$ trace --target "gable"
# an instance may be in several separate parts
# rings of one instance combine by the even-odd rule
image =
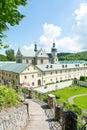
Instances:
[[[44,52],[41,48],[41,51],[40,49],[36,55],[38,57],[44,57],[45,59],[45,57],[48,58],[49,58],[45,51]]]

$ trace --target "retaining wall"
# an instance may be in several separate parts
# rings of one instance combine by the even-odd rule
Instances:
[[[29,105],[23,104],[21,105],[19,105],[16,107],[9,108],[5,110],[2,110],[0,113],[0,130],[24,130],[24,129],[27,124],[29,116],[28,113],[28,108],[27,110],[28,106]]]
[[[87,87],[87,82],[82,81],[78,81],[77,85],[78,83],[78,85]]]

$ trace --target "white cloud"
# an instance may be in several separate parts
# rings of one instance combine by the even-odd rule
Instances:
[[[51,50],[52,45],[53,41],[55,41],[57,49],[58,49],[58,52],[76,52],[81,51],[81,45],[80,47],[77,41],[79,40],[79,36],[75,36],[74,38],[69,37],[65,37],[61,38],[59,37],[61,33],[61,27],[53,25],[54,24],[44,24],[43,27],[43,34],[40,38],[40,45],[44,48],[45,48],[47,52],[50,52]]]
[[[49,24],[45,23],[43,26],[44,30],[44,36],[48,37],[49,39],[50,37],[54,39],[59,36],[60,36],[61,30],[62,29],[58,26],[54,26],[53,24]]]
[[[56,46],[59,52],[75,52],[87,50],[87,43],[86,45],[87,39],[87,3],[80,3],[80,7],[74,11],[74,15],[76,23],[73,25],[73,29],[72,31],[73,35],[70,37],[71,36],[61,37],[62,33],[61,35],[61,29],[62,31],[61,27],[53,25],[54,24],[49,24],[45,23],[43,26],[43,33],[40,38],[40,45],[45,48],[46,48],[46,51],[51,51],[49,50],[52,46],[53,41],[55,40]]]
[[[57,37],[59,37],[61,33],[61,27],[53,25],[54,24],[49,24],[45,23],[43,26],[43,33],[40,38],[40,43],[41,47],[44,47],[42,48],[47,49],[45,50],[50,52],[49,48],[50,49],[51,49],[53,41],[57,39]]]
[[[76,52],[81,51],[81,48],[83,47],[79,46],[78,41],[79,37],[75,37],[73,38],[69,37],[65,37],[61,39],[56,41],[56,44],[59,52]]]
[[[25,45],[22,47],[26,50],[33,50],[34,49],[34,45],[32,44],[30,45]]]
[[[80,8],[75,10],[74,13],[76,14],[76,18],[74,18],[78,21],[82,20],[86,15],[87,17],[87,3],[81,3],[80,6]]]
[[[87,3],[81,3],[80,6],[80,8],[75,10],[74,14],[75,14],[76,25],[74,26],[74,30],[77,36],[78,34],[79,36],[80,37],[78,43],[79,41],[79,45],[83,45],[83,50],[86,50],[87,48],[87,43],[86,45],[87,41]]]

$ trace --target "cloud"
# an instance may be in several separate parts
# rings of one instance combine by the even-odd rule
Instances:
[[[57,50],[59,51],[57,52],[76,52],[81,51],[81,45],[80,47],[78,43],[79,37],[80,36],[77,36],[73,37],[74,38],[68,36],[66,37],[61,38],[60,35],[61,37],[61,27],[53,25],[54,24],[44,24],[43,27],[43,33],[40,38],[40,43],[41,47],[44,47],[45,48],[47,52],[51,52],[51,48],[54,41],[55,41]]]
[[[57,36],[58,38],[61,34],[61,27],[53,25],[54,24],[49,24],[45,23],[43,26],[43,33],[40,38],[40,46],[46,48],[46,51],[51,51],[48,49],[52,47],[52,45],[51,45],[55,39],[57,39]]]
[[[46,51],[51,51],[48,49],[52,47],[53,40],[54,42],[55,40],[56,46],[59,52],[76,52],[83,51],[87,49],[87,43],[86,45],[87,39],[87,3],[80,3],[80,4],[79,8],[74,11],[74,14],[75,22],[72,28],[73,28],[72,31],[72,36],[70,36],[62,37],[61,29],[63,31],[61,27],[57,26],[53,25],[55,24],[51,24],[45,23],[43,26],[43,33],[40,38],[40,45],[45,48],[46,48]]]
[[[87,17],[87,3],[81,3],[80,6],[80,8],[75,10],[74,12],[76,16],[76,18],[75,19],[80,22],[81,19],[82,21],[83,17],[84,19],[86,15]]]
[[[79,45],[83,45],[83,50],[86,50],[87,48],[87,43],[86,45],[87,41],[87,3],[81,3],[80,6],[80,8],[75,10],[74,12],[76,23],[74,26],[73,30],[77,36],[78,34],[79,36],[79,42],[78,40],[79,44]]]
[[[82,49],[81,45],[80,47],[78,43],[79,37],[77,36],[72,38],[70,37],[64,37],[59,40],[56,40],[56,47],[58,48],[58,52],[76,52],[81,51],[81,47]]]

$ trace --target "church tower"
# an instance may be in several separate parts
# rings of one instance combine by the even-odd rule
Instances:
[[[51,49],[52,60],[51,61],[52,64],[57,64],[58,62],[57,52],[57,48],[55,48],[55,42],[53,42],[53,47]]]

